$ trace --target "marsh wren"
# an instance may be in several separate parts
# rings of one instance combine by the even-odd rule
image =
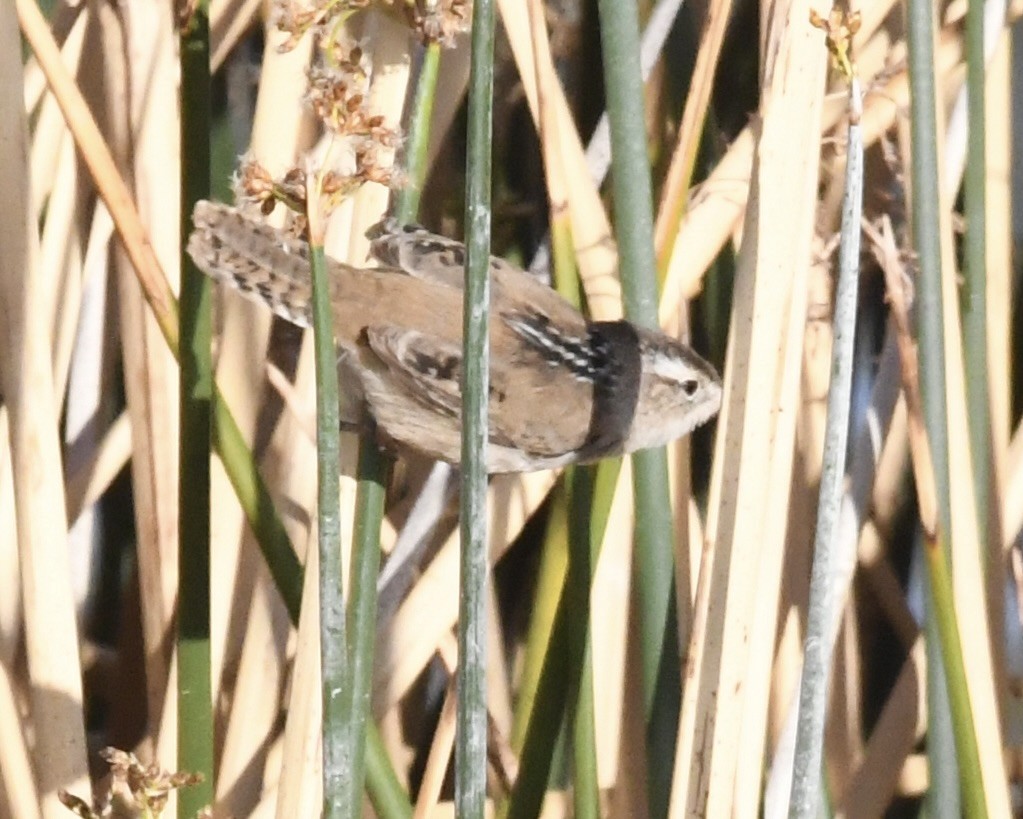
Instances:
[[[693,430],[718,412],[721,396],[720,380],[715,370],[688,346],[664,334],[623,321],[590,322],[556,292],[504,260],[491,259],[491,296],[488,472],[497,473],[531,471],[596,460],[664,444]],[[370,230],[371,254],[381,267],[361,269],[328,259],[329,288],[339,363],[356,374],[367,407],[386,441],[456,465],[460,459],[463,245],[417,228],[386,220]],[[276,315],[305,328],[311,325],[311,277],[307,243],[220,204],[203,201],[195,206],[188,252],[201,271],[268,305]]]

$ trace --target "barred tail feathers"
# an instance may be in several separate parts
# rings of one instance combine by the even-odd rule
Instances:
[[[282,231],[248,218],[234,209],[219,203],[199,201],[193,211],[194,228],[188,240],[187,251],[199,269],[214,279],[226,283],[251,299],[267,304],[275,314],[296,325],[307,327],[311,325],[311,275],[306,244]]]

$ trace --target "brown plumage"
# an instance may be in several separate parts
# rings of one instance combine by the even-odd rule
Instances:
[[[590,323],[556,293],[502,260],[491,260],[492,301],[488,468],[493,473],[548,468],[659,444],[685,433],[715,413],[721,396],[717,374],[689,348],[664,335],[622,322]],[[385,221],[371,232],[373,256],[386,266],[365,270],[329,260],[330,290],[336,344],[347,354],[358,376],[369,409],[386,438],[435,458],[457,463],[460,456],[460,406],[463,246],[418,228],[402,228]],[[311,323],[311,285],[307,244],[223,205],[200,201],[193,212],[194,229],[187,250],[201,270],[269,306],[278,316],[304,327]]]

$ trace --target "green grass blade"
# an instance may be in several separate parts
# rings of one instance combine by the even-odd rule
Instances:
[[[214,396],[211,350],[212,320],[212,284],[183,252],[180,312],[180,425],[179,497],[178,696],[178,768],[203,775],[201,784],[179,791],[178,816],[191,817],[214,800],[214,762],[210,635],[210,490],[211,404]],[[182,248],[190,230],[190,216],[194,202],[208,195],[210,184],[210,96],[208,3],[199,2],[180,34],[181,86],[181,144],[182,148],[181,217]]]
[[[949,470],[942,276],[952,271],[943,271],[940,240],[940,210],[942,203],[938,170],[939,153],[934,66],[934,6],[925,0],[910,0],[908,7],[908,29],[912,155],[912,229],[920,272],[916,303],[920,367],[920,382],[925,422],[932,455],[938,511],[938,528],[941,533],[951,532]],[[939,576],[933,573],[937,562],[929,555],[932,606],[928,607],[927,637],[941,640],[941,663],[928,662],[928,707],[930,779],[929,807],[935,816],[960,816],[960,800],[970,816],[984,816],[985,807],[974,731],[967,691],[949,687],[961,669],[962,655],[945,618],[955,618],[951,595],[944,595]],[[955,747],[943,739],[951,734]],[[948,696],[949,707],[941,706]],[[950,559],[947,550],[941,560]]]
[[[254,534],[271,576],[288,612],[290,622],[297,627],[301,603],[304,571],[274,503],[273,499],[259,471],[252,454],[229,408],[219,392],[215,390],[213,420],[214,444],[246,519]]]
[[[380,531],[385,501],[388,464],[387,460],[377,447],[372,432],[361,438],[356,499],[356,512],[353,545],[351,594],[347,632],[348,662],[345,684],[344,716],[351,738],[351,775],[355,794],[361,794],[366,774],[367,728],[372,721],[370,695],[372,677],[377,605],[376,581],[379,570],[380,550]],[[354,818],[361,815],[361,796],[349,815]],[[385,786],[389,778],[374,782],[373,791]],[[375,764],[372,770],[379,771],[381,765]]]
[[[633,477],[635,508],[635,577],[639,600],[644,708],[648,729],[648,761],[651,817],[661,817],[667,812],[680,704],[679,680],[681,671],[674,606],[674,537],[668,486],[668,471],[664,449],[643,451],[633,455]],[[644,97],[639,58],[639,31],[636,4],[617,0],[599,0],[598,5],[612,146],[612,175],[616,227],[626,316],[639,324],[652,327],[657,325],[657,293],[653,244],[652,193],[648,158]]]
[[[352,772],[356,740],[346,707],[348,665],[343,574],[340,545],[340,475],[339,410],[336,354],[325,257],[322,244],[322,234],[314,228],[314,215],[310,214],[310,257],[313,285],[314,358],[316,374],[317,438],[319,589],[321,678],[322,703],[323,815],[329,819],[358,816],[361,812],[362,788]]]
[[[969,426],[973,486],[977,502],[979,537],[982,551],[990,554],[993,568],[1002,566],[999,551],[989,543],[988,521],[991,502],[991,413],[988,369],[986,243],[986,177],[988,173],[985,140],[986,109],[985,88],[986,82],[984,34],[985,3],[968,3],[966,24],[968,132],[967,161],[965,173],[964,209],[966,224],[964,238],[964,284],[962,294],[962,312],[967,398],[967,421]]]
[[[421,64],[409,119],[405,158],[408,183],[397,193],[394,214],[401,224],[414,220],[418,213],[422,189],[425,181],[431,123],[439,73],[441,48],[439,42],[431,41],[426,46]]]

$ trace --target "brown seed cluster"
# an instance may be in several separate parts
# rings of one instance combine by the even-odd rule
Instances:
[[[393,156],[401,141],[400,130],[387,124],[382,116],[372,113],[367,101],[369,78],[362,47],[343,45],[339,34],[343,23],[354,14],[371,7],[381,9],[406,21],[421,40],[451,47],[457,36],[468,28],[471,15],[470,0],[313,0],[310,6],[302,0],[279,0],[276,10],[276,26],[289,35],[281,50],[294,49],[301,37],[312,30],[317,39],[317,58],[309,73],[308,104],[338,145],[343,144],[353,170],[344,172],[327,167],[317,172],[316,186],[322,201],[316,204],[327,212],[368,181],[397,188],[405,181],[393,165]],[[302,215],[307,210],[307,169],[295,167],[278,180],[254,160],[243,158],[236,182],[237,200],[257,203],[264,214],[270,214],[279,201]]]
[[[158,816],[165,808],[170,792],[176,789],[197,784],[203,780],[202,775],[184,772],[167,772],[155,764],[143,765],[134,754],[114,748],[106,748],[99,754],[110,766],[111,783],[109,795],[94,807],[88,805],[83,799],[63,791],[59,793],[60,800],[72,813],[85,819],[102,819],[113,816],[136,815]],[[203,815],[211,815],[207,810]]]
[[[353,158],[352,171],[348,172],[327,169],[322,172],[318,187],[323,197],[323,205],[328,211],[367,182],[375,182],[391,188],[401,182],[393,163],[393,153],[401,141],[398,129],[387,126],[382,116],[370,114],[366,99],[367,73],[363,66],[363,52],[357,45],[344,55],[335,42],[321,50],[320,63],[309,71],[308,103],[318,118],[339,143],[343,143]],[[258,203],[263,214],[269,214],[279,202],[302,214],[306,208],[306,169],[294,167],[281,178],[275,180],[267,169],[251,158],[242,158],[235,187],[238,199]]]

